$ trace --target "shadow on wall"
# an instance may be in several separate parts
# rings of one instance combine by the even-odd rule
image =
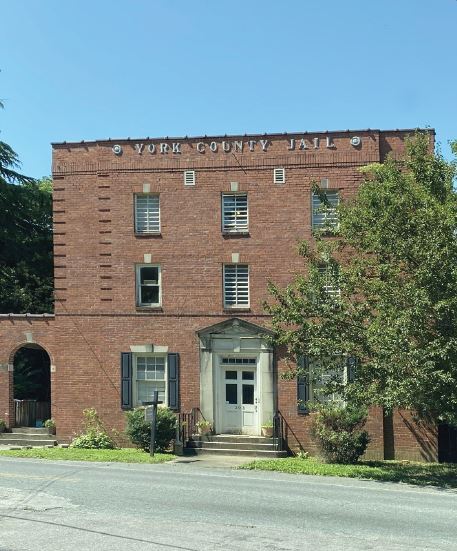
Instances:
[[[434,462],[438,460],[438,431],[437,426],[428,423],[424,421],[413,419],[410,413],[398,412],[399,417],[406,428],[414,438],[418,445],[421,457],[423,460]],[[404,439],[403,433],[398,437]]]

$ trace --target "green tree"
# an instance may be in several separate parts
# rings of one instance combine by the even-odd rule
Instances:
[[[404,160],[389,159],[382,164],[371,165],[362,169],[366,176],[355,199],[342,204],[339,210],[339,229],[336,238],[317,235],[314,243],[301,243],[300,252],[305,259],[307,270],[284,289],[271,284],[269,288],[274,300],[265,306],[272,315],[277,344],[285,346],[292,357],[306,356],[319,359],[320,373],[311,373],[317,379],[323,372],[328,376],[322,392],[329,394],[337,391],[351,403],[380,405],[388,411],[395,407],[410,408],[425,418],[457,423],[457,195],[453,187],[456,165],[431,152],[427,134],[419,134],[408,142]],[[349,384],[336,374],[340,368],[342,358],[357,358],[356,376]],[[290,375],[298,373],[292,369]]]
[[[4,142],[0,141],[0,211],[2,215],[0,219],[0,313],[20,313],[31,312],[36,313],[51,312],[53,288],[52,275],[52,202],[50,178],[43,178],[37,181],[18,172],[19,160],[13,149]]]

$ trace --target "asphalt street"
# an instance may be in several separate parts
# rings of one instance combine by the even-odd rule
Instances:
[[[43,461],[0,458],[0,551],[51,550],[103,551],[132,550],[316,550],[457,550],[457,492],[453,491],[347,479],[280,474],[255,471],[237,471],[221,465],[217,468],[189,462],[159,465],[141,465]]]

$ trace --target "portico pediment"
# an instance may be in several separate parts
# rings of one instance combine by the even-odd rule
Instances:
[[[197,332],[200,338],[207,338],[211,336],[232,336],[237,335],[249,337],[257,337],[261,338],[267,336],[272,336],[273,332],[269,329],[266,328],[239,318],[231,318],[219,323],[203,328]]]

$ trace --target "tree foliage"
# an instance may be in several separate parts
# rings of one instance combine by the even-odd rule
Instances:
[[[53,284],[52,279],[52,210],[51,181],[48,177],[37,181],[18,172],[19,162],[17,155],[9,145],[0,141],[0,226],[0,313],[23,313],[27,312],[40,313],[52,311]]]
[[[363,409],[351,407],[344,407],[341,405],[333,403],[328,403],[317,406],[313,430],[321,448],[321,452],[325,460],[329,463],[354,464],[364,453],[370,440],[368,433],[363,427],[367,418],[367,411]]]
[[[302,243],[299,248],[308,269],[284,289],[271,283],[270,291],[274,299],[265,307],[272,314],[277,344],[286,346],[291,356],[307,356],[319,358],[322,371],[331,375],[343,357],[357,358],[357,376],[348,385],[329,376],[328,392],[339,391],[346,400],[361,404],[376,404],[388,409],[402,407],[414,410],[422,417],[457,422],[457,195],[453,187],[456,165],[431,152],[427,135],[419,134],[407,142],[404,160],[389,159],[382,164],[371,165],[362,169],[366,177],[354,200],[343,203],[339,209],[339,227],[336,239],[317,235],[313,243]],[[339,268],[322,273],[322,265],[338,264]],[[341,289],[339,293],[327,292],[333,287]]]

